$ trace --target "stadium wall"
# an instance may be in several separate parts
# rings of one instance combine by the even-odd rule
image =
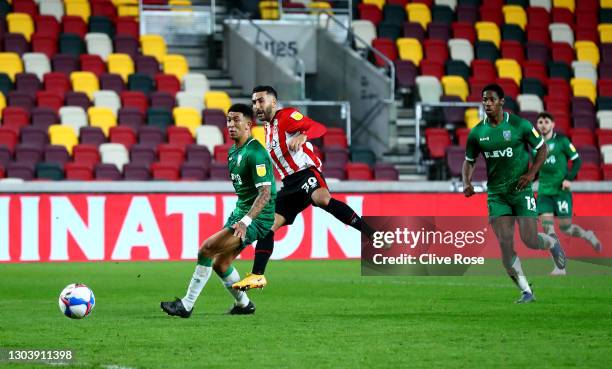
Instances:
[[[35,182],[0,185],[0,262],[128,261],[141,260],[191,260],[196,258],[198,246],[204,239],[220,229],[233,209],[236,199],[229,182],[183,183],[148,182],[144,183],[94,183],[72,182],[54,183]],[[447,192],[452,184],[444,182],[409,183],[387,182],[341,182],[329,184],[336,197],[345,201],[359,213],[369,216],[486,216],[486,194],[479,194],[468,200],[462,194]],[[300,215],[292,226],[277,232],[274,259],[333,259],[356,258],[360,255],[360,234],[320,209],[311,207]],[[577,183],[574,198],[574,212],[575,216],[604,217],[612,215],[612,192],[606,183]],[[241,257],[252,258],[252,249],[248,248]]]

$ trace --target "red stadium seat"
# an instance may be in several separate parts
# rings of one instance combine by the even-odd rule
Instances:
[[[599,146],[607,145],[611,145],[612,143],[612,129],[597,129],[596,132],[597,137]]]
[[[546,66],[538,61],[528,60],[523,63],[523,78],[533,78],[538,79],[545,87],[548,82],[548,77],[547,70]]]
[[[598,93],[599,96],[612,97],[612,80],[608,79],[599,79],[597,83]]]
[[[36,93],[37,107],[47,107],[53,109],[57,113],[62,106],[64,101],[63,96],[56,92],[52,91],[39,91]]]
[[[76,34],[83,39],[88,31],[87,25],[81,16],[68,16],[66,15],[62,17],[62,33],[67,33]]]
[[[538,43],[543,44],[549,47],[550,41],[550,36],[548,27],[543,28],[542,26],[535,24],[529,23],[527,26],[527,42]]]
[[[0,145],[4,145],[12,152],[17,144],[18,140],[18,128],[4,125],[0,126]]]
[[[509,96],[513,98],[515,98],[520,94],[519,89],[519,87],[513,79],[509,78],[496,78],[496,83],[501,86],[504,92],[505,96]]]
[[[50,92],[54,92],[58,94],[63,97],[67,92],[71,91],[71,84],[69,79],[67,75],[63,73],[59,72],[53,72],[49,73],[46,73],[43,78],[43,82],[45,90]]]
[[[612,179],[612,164],[604,164],[603,166],[602,164],[603,178],[603,179],[607,181],[611,181]]]
[[[24,13],[29,14],[33,19],[37,14],[38,16],[38,7],[36,3],[32,0],[16,0],[18,1],[13,1],[13,13]]]
[[[567,101],[569,104],[570,97],[572,94],[571,88],[568,82],[561,78],[550,78],[548,81],[548,94],[551,98],[558,99],[563,101]]]
[[[68,162],[64,165],[64,169],[65,175],[67,180],[79,180],[88,181],[93,179],[93,167],[88,164],[84,162],[76,163],[78,162]]]
[[[577,13],[584,12],[595,12],[595,13],[599,10],[600,2],[599,0],[579,0],[581,1],[576,1],[576,9],[575,9]]]
[[[177,145],[171,144],[160,144],[157,149],[158,153],[159,161],[165,163],[167,162],[176,164],[178,169],[181,165],[185,158],[185,152],[186,150],[184,146]]]
[[[152,175],[154,180],[167,180],[174,181],[179,179],[180,166],[175,163],[171,162],[156,162],[151,165],[151,169]]]
[[[382,20],[383,16],[381,11],[376,5],[360,3],[358,6],[359,19],[368,20],[370,21],[377,27]]]
[[[112,20],[114,20],[117,16],[117,10],[114,4],[109,0],[95,0],[91,2],[91,11],[92,15],[97,16],[105,16]]]
[[[523,46],[518,41],[510,40],[501,41],[501,52],[502,58],[507,59],[513,59],[517,61],[521,66],[524,62],[525,58]]]
[[[57,38],[60,32],[60,24],[54,16],[50,15],[39,15],[35,17],[35,29],[37,34],[42,35],[49,35],[55,38]]]
[[[585,11],[587,12],[581,11],[583,12],[575,12],[576,25],[584,27],[590,27],[596,30],[599,23],[599,16],[597,11],[593,12]]]
[[[32,35],[32,51],[35,52],[44,53],[50,60],[57,52],[57,38],[52,35],[46,34],[41,34],[37,32]]]
[[[443,128],[426,128],[425,131],[425,135],[427,147],[430,154],[431,158],[437,159],[441,159],[445,157],[445,151],[447,147],[451,145],[451,142],[449,134],[447,130]]]
[[[14,127],[19,128],[26,125],[30,124],[30,115],[28,111],[21,107],[9,106],[2,110],[2,121],[4,127]]]
[[[85,164],[93,168],[100,160],[100,155],[97,147],[93,145],[83,144],[79,144],[73,147],[73,159],[74,163]]]
[[[487,60],[478,60],[476,59],[471,62],[472,75],[475,81],[485,81],[489,83],[497,78],[497,73],[496,69],[494,65],[491,61]]]
[[[570,110],[569,98],[567,99],[562,99],[549,96],[545,96],[544,99],[545,106],[545,110],[551,113],[555,116],[559,113],[569,114]]]
[[[214,147],[214,160],[219,163],[227,163],[228,161],[228,154],[229,150],[233,144],[225,144],[221,145],[218,145]]]
[[[139,24],[135,21],[133,17],[125,16],[119,16],[116,20],[116,34],[118,35],[122,34],[126,35],[130,35],[136,39],[139,39]]]
[[[492,5],[491,6],[489,1],[486,1],[485,4],[480,7],[480,15],[481,21],[494,22],[499,28],[504,22],[504,17],[502,11],[502,6],[497,7]]]
[[[476,33],[475,29],[473,25],[469,23],[455,22],[451,25],[453,33],[453,38],[460,39],[467,39],[473,45],[476,40]]]
[[[387,57],[392,62],[398,59],[398,51],[395,43],[393,40],[382,38],[377,38],[372,41],[372,46],[377,50]],[[386,65],[384,60],[377,55],[375,55],[376,65],[380,67],[384,67]]]
[[[155,83],[157,87],[157,91],[166,92],[174,96],[175,96],[177,92],[181,90],[181,83],[175,75],[169,74],[160,74],[155,74]]]
[[[81,71],[88,71],[94,73],[98,78],[101,74],[106,73],[106,65],[102,59],[99,55],[85,54],[80,55]]]
[[[553,115],[555,123],[555,131],[560,132],[566,135],[570,130],[571,125],[570,122],[570,117],[568,113],[566,112],[551,112]]]
[[[449,55],[447,44],[446,42],[438,39],[427,39],[423,43],[425,55],[425,59],[435,62],[438,62],[444,65],[448,59]]]
[[[600,181],[602,178],[601,172],[598,166],[594,163],[584,162],[578,172],[576,180],[579,181]]]
[[[574,16],[574,15],[569,9],[565,8],[562,8],[556,7],[552,9],[552,19],[553,23],[564,23],[569,25],[573,28],[575,27]]]
[[[457,128],[455,133],[456,133],[458,144],[463,147],[465,147],[467,143],[467,139],[469,135],[470,131],[470,129],[469,128],[459,127],[461,128]]]
[[[145,115],[148,108],[148,100],[146,96],[142,92],[138,91],[123,91],[120,96],[123,107],[133,107],[139,109]]]
[[[592,131],[586,128],[575,128],[571,130],[571,140],[573,144],[577,147],[589,145],[591,146],[595,145],[595,138]]]
[[[347,142],[346,135],[343,130],[342,132],[336,131],[331,131],[327,130],[329,131],[323,136],[323,147],[337,147],[346,148],[348,147]]]
[[[542,7],[527,7],[526,12],[528,23],[536,23],[540,24],[544,27],[548,28],[550,21],[550,15],[546,9]]]
[[[576,22],[575,41],[591,41],[595,43],[599,43],[599,34],[597,28],[592,25],[588,25],[577,23]]]
[[[421,61],[420,66],[421,75],[434,76],[440,80],[445,74],[445,70],[443,62],[438,61],[434,61],[426,59]]]
[[[348,163],[345,165],[345,169],[347,176],[347,180],[372,180],[373,176],[372,172],[368,164],[364,163]]]
[[[560,61],[565,63],[570,66],[575,59],[574,48],[565,42],[554,42],[551,44],[552,54],[552,61]]]
[[[137,136],[135,131],[131,127],[127,126],[116,126],[110,128],[109,132],[109,136],[110,142],[123,144],[128,150],[135,144],[137,140]]]
[[[168,142],[171,144],[184,147],[194,143],[194,140],[192,135],[188,128],[184,127],[171,126],[167,128]]]

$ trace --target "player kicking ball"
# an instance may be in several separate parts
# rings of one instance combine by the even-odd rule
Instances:
[[[543,111],[538,117],[536,125],[544,139],[548,148],[548,156],[541,168],[539,174],[539,183],[537,203],[538,212],[541,217],[541,221],[544,231],[550,235],[555,235],[554,216],[559,217],[559,227],[562,232],[570,236],[581,238],[588,242],[597,252],[601,252],[601,244],[593,231],[584,229],[578,225],[572,223],[572,204],[571,183],[576,177],[581,165],[581,160],[575,148],[567,137],[558,133],[554,132],[555,123],[552,114]],[[555,266],[550,275],[566,275],[566,269]],[[572,169],[568,171],[568,160],[572,160]]]
[[[238,198],[236,207],[222,229],[204,241],[198,253],[197,264],[186,294],[182,299],[176,298],[175,301],[161,302],[161,308],[169,315],[187,318],[192,314],[194,305],[203,288],[214,270],[221,279],[226,288],[236,301],[228,314],[254,314],[255,306],[249,299],[246,292],[233,289],[232,285],[240,280],[238,272],[232,265],[232,261],[246,246],[262,238],[268,234],[274,222],[274,202],[276,195],[275,182],[271,160],[265,148],[251,136],[251,126],[254,118],[252,108],[243,104],[235,104],[230,107],[227,116],[227,125],[230,138],[235,142],[228,154],[228,165],[232,183]]]
[[[504,97],[503,89],[498,85],[492,84],[485,87],[482,92],[482,101],[486,117],[473,128],[468,136],[465,159],[462,171],[465,197],[471,197],[475,192],[471,182],[477,157],[482,152],[487,166],[488,206],[490,222],[499,242],[502,254],[502,262],[509,276],[521,291],[521,296],[517,303],[528,303],[536,300],[523,270],[520,260],[514,249],[514,224],[518,222],[521,240],[531,249],[550,250],[557,268],[564,269],[566,264],[566,257],[556,236],[537,232],[537,214],[536,203],[531,186],[536,174],[546,159],[547,149],[543,139],[529,121],[503,111]],[[529,168],[529,156],[528,145],[537,151],[533,165]]]
[[[263,273],[273,250],[274,232],[284,225],[292,224],[297,215],[311,205],[316,206],[328,212],[342,222],[356,229],[371,238],[374,232],[348,205],[332,197],[321,171],[321,160],[313,153],[313,147],[307,140],[322,137],[327,130],[324,126],[305,116],[293,107],[279,108],[277,101],[277,92],[270,86],[256,86],[252,92],[253,109],[259,120],[265,122],[266,146],[273,163],[283,182],[283,188],[279,191],[276,203],[274,222],[271,231],[265,238],[257,242],[252,273],[233,287],[237,289],[246,290],[253,288],[262,288],[268,283]]]

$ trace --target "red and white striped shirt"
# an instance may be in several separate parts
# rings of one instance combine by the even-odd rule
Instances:
[[[290,151],[288,147],[288,142],[294,137],[302,133],[306,134],[308,138],[317,138],[325,134],[326,128],[321,124],[303,115],[295,108],[288,107],[278,110],[275,114],[270,123],[265,123],[266,141],[266,147],[271,157],[275,167],[282,179],[296,172],[312,167],[321,170],[322,165],[321,161],[314,153],[312,144],[308,142],[304,143],[297,151]]]

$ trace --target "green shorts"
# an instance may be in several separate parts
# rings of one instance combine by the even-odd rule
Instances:
[[[488,193],[488,203],[489,217],[493,218],[503,216],[537,217],[537,210],[535,198],[532,190],[530,187],[519,192],[507,193]]]
[[[570,191],[562,191],[555,195],[539,195],[537,199],[537,209],[539,214],[549,213],[559,217],[572,217],[572,195]]]
[[[266,236],[271,229],[274,222],[274,216],[265,218],[259,217],[255,218],[252,222],[247,228],[246,232],[246,236],[241,245],[239,251],[241,251],[249,245],[255,241],[261,239]],[[226,228],[233,231],[232,226],[241,219],[246,214],[239,212],[241,213],[235,213],[233,212],[228,218],[224,226]]]

